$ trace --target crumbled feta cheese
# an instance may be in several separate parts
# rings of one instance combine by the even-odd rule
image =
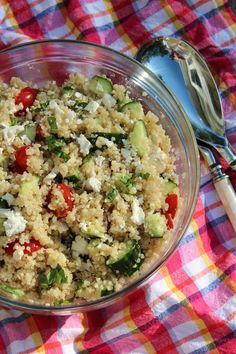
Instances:
[[[7,220],[3,222],[4,229],[5,227],[6,236],[10,237],[17,234],[22,232],[25,230],[27,222],[23,217],[20,212],[9,210],[4,209],[0,209],[0,216],[1,216]]]
[[[126,148],[122,148],[121,150],[121,154],[124,158],[126,163],[130,163],[132,160],[132,156],[130,150]]]
[[[92,101],[90,102],[85,106],[85,110],[89,111],[91,113],[95,113],[99,106],[100,106],[99,102],[96,101]]]
[[[0,198],[7,201],[5,202],[7,202],[9,206],[13,205],[15,201],[15,199],[13,195],[9,193],[7,193]]]
[[[102,156],[97,156],[95,159],[95,164],[96,162],[97,166],[101,167],[103,163],[103,161],[106,159]]]
[[[14,140],[17,134],[25,129],[24,128],[22,125],[15,125],[13,126],[6,126],[2,131],[4,139],[7,144],[11,144]]]
[[[81,93],[77,91],[75,94],[76,99],[77,98],[79,98],[83,95]]]
[[[139,202],[137,198],[136,197],[133,201],[132,206],[132,214],[131,219],[135,224],[140,225],[144,223],[144,216],[145,216],[142,208],[140,207]]]
[[[80,146],[80,152],[85,156],[90,153],[89,152],[89,151],[92,146],[92,145],[88,139],[82,134],[81,133],[79,137],[76,137],[76,140]]]
[[[74,111],[70,110],[68,110],[66,117],[67,118],[71,120],[75,118],[76,117],[76,113]]]
[[[85,222],[80,222],[80,228],[84,231],[86,232],[88,227],[88,224]]]
[[[55,100],[51,100],[49,103],[49,108],[54,109],[58,108],[58,105],[56,101]]]
[[[109,108],[112,107],[116,104],[116,100],[110,95],[111,94],[105,93],[102,99],[103,104],[107,107]]]
[[[54,167],[56,168],[53,168],[51,172],[47,175],[45,177],[43,182],[47,185],[51,185],[52,182],[58,173],[58,168]]]
[[[96,192],[100,192],[101,188],[101,182],[95,177],[90,177],[87,181],[88,186],[89,186]]]
[[[78,257],[80,255],[84,255],[88,254],[88,242],[83,238],[79,236],[76,236],[75,240],[72,243],[71,250],[72,248],[72,254],[74,258]]]

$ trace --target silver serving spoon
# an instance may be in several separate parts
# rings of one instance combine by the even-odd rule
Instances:
[[[177,98],[183,107],[192,124],[198,143],[200,150],[204,157],[207,163],[212,176],[215,187],[235,231],[236,231],[236,195],[234,190],[227,175],[222,172],[221,165],[218,164],[209,146],[214,146],[236,172],[236,156],[225,135],[224,120],[220,97],[213,77],[208,67],[203,58],[196,49],[186,42],[175,38],[165,37],[158,37],[145,42],[134,57],[161,79]]]
[[[148,68],[159,77],[174,94],[182,105],[190,120],[198,140],[206,142],[215,148],[219,152],[236,172],[236,154],[230,145],[225,134],[224,120],[220,97],[215,81],[205,61],[198,51],[185,41],[176,38],[166,37],[157,37],[148,41],[140,48],[135,57],[140,62]]]

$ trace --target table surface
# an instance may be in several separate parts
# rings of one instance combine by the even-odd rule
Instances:
[[[210,175],[205,165],[201,162],[201,187],[194,215],[189,227],[178,248],[161,269],[150,280],[146,285],[116,304],[100,311],[63,317],[32,315],[2,308],[0,312],[0,353],[116,353],[236,353],[236,236],[214,189]],[[144,40],[156,35],[174,36],[185,39],[198,48],[208,63],[216,80],[220,90],[225,117],[226,132],[231,143],[236,149],[236,18],[226,0],[190,0],[184,1],[164,0],[160,1],[150,0],[102,0],[72,1],[49,0],[12,0],[0,2],[0,49],[31,40],[47,38],[60,38],[81,39],[111,47],[130,56],[134,55]],[[236,187],[236,174],[229,169],[225,162],[221,161],[225,170],[230,176],[232,184]],[[230,2],[236,7],[235,1]]]

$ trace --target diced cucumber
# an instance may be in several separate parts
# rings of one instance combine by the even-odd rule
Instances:
[[[120,110],[121,112],[126,113],[127,113],[129,110],[131,119],[139,120],[143,119],[144,115],[143,108],[142,109],[142,104],[138,101],[132,101],[123,105]]]
[[[151,215],[147,215],[145,219],[145,226],[147,231],[152,238],[161,238],[165,232],[166,230],[166,221],[165,216],[158,212],[156,213]]]
[[[129,276],[133,274],[133,273],[139,269],[142,262],[143,261],[141,248],[139,244],[136,240],[130,240],[128,241],[127,241],[124,249],[120,250],[115,258],[111,257],[109,259],[107,263],[108,266],[113,272],[118,273],[116,272]]]
[[[103,238],[104,236],[104,232],[103,228],[98,229],[98,227],[93,225],[90,225],[86,227],[81,227],[81,230],[82,234],[88,236],[92,238]]]
[[[118,104],[119,110],[126,104],[132,101],[129,96],[127,91],[126,91],[122,100],[121,101],[120,100]]]
[[[75,92],[75,89],[73,87],[69,86],[64,86],[62,89],[62,95],[72,96]]]
[[[96,94],[97,96],[101,97],[106,93],[111,93],[113,89],[113,86],[110,80],[105,78],[101,76],[95,75],[90,79],[89,86],[89,90]]]
[[[83,183],[81,179],[81,176],[79,171],[75,171],[71,173],[72,174],[64,178],[69,182],[72,183],[74,188],[76,189],[80,189],[81,188]]]
[[[129,138],[131,144],[135,149],[140,157],[142,158],[144,154],[147,149],[147,141],[148,137],[146,128],[143,120],[138,120],[135,124],[132,132],[130,133]]]
[[[171,180],[168,180],[165,184],[165,189],[164,191],[166,195],[167,195],[173,192],[176,187],[177,187],[177,184]]]
[[[34,187],[38,186],[38,185],[40,178],[41,177],[35,176],[31,176],[31,178],[21,184],[19,191],[19,195],[23,196],[27,195],[31,193],[32,189],[34,189]]]
[[[24,136],[25,134],[30,141],[34,141],[35,140],[36,132],[36,124],[34,123],[30,123],[26,125],[25,126],[23,131],[19,133],[19,136]]]
[[[3,225],[6,219],[1,217],[0,218],[0,236],[5,236],[5,229],[4,225]]]

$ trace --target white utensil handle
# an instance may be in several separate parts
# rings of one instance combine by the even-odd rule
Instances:
[[[236,194],[232,185],[228,177],[229,176],[224,176],[224,177],[218,180],[214,181],[215,188],[221,200],[224,207],[233,227],[235,232],[236,232]]]

